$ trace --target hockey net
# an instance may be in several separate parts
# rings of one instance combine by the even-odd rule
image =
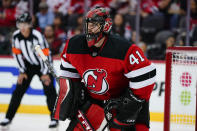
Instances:
[[[165,95],[164,116],[164,131],[196,131],[196,99],[197,77],[197,47],[172,47],[167,49],[166,54],[166,70],[165,91]]]

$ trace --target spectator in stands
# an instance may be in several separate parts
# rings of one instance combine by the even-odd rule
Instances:
[[[0,27],[6,27],[15,26],[16,18],[15,19],[16,7],[11,5],[12,1],[13,0],[2,0],[2,7],[0,7]]]
[[[52,25],[53,23],[54,17],[54,13],[52,11],[48,10],[48,6],[46,2],[41,2],[39,5],[39,11],[36,15],[36,16],[38,20],[38,24],[42,31],[43,31],[46,26],[48,25]]]
[[[192,19],[197,19],[197,1],[195,0],[191,0],[190,4],[191,16]],[[183,13],[186,14],[187,10],[187,1],[183,0],[180,0],[180,7]]]
[[[3,27],[3,30],[1,26],[0,37],[0,55],[10,55],[11,53],[11,43],[10,45],[11,41],[10,39],[11,37],[11,30],[4,28]]]
[[[53,22],[54,33],[55,37],[63,42],[65,42],[66,38],[66,34],[64,30],[65,28],[62,23],[63,19],[62,21],[62,15],[60,14],[56,14],[54,19]]]
[[[29,4],[28,0],[15,0],[12,2],[14,6],[15,4],[16,6],[16,13],[15,17],[17,18],[18,17],[25,12],[28,12],[28,8],[29,10],[28,5],[29,7],[28,2]]]
[[[80,31],[81,33],[83,30],[83,15],[81,13],[79,16],[78,14],[77,21],[77,26],[76,26]]]
[[[180,32],[176,37],[176,46],[185,46],[186,44],[185,45],[186,38],[185,40],[186,36],[186,32]]]
[[[165,28],[164,26],[165,29],[170,29],[170,19],[171,15],[169,15],[168,10],[172,1],[175,1],[173,0],[152,0],[156,6],[159,10],[160,13],[165,17],[164,20],[163,19],[165,26],[164,24]]]
[[[33,4],[33,13],[35,16],[38,11],[39,13],[39,5],[42,0],[32,0]]]
[[[81,14],[77,14],[79,15],[76,15],[75,21],[77,22],[72,25],[74,26],[70,26],[68,29],[67,34],[68,39],[69,39],[74,36],[74,35],[79,34],[83,32],[83,15]]]
[[[116,34],[121,36],[128,40],[132,39],[131,38],[131,27],[128,22],[127,23],[123,15],[121,14],[116,14],[113,20],[113,24],[114,24],[112,27],[112,34]]]
[[[91,6],[88,8],[92,9],[96,7],[103,7],[107,9],[108,11],[109,9],[109,7],[110,3],[114,0],[90,0],[89,6]],[[116,0],[116,1],[117,1],[118,0]]]
[[[175,37],[173,32],[166,30],[159,32],[155,37],[155,44],[152,49],[151,48],[148,52],[148,55],[149,59],[158,60],[165,60],[165,56],[166,50],[168,47],[173,47],[175,44]]]
[[[182,14],[182,12],[180,8],[180,1],[174,0],[172,0],[171,4],[170,5],[168,10],[169,18],[170,18],[169,21],[169,25],[171,30],[175,30],[178,26],[180,17]]]
[[[111,10],[112,17],[116,15],[114,14],[118,14],[116,13],[120,14],[125,15],[129,13],[130,5],[130,0],[110,0],[112,1],[108,1],[108,5],[110,6]]]
[[[68,30],[67,35],[68,40],[69,39],[76,35],[83,33],[82,32],[80,28],[76,27],[76,28]]]
[[[146,43],[142,41],[141,36],[139,36],[139,43],[136,43],[136,31],[132,31],[132,40],[131,38],[132,42],[133,43],[134,43],[141,48],[145,55],[146,57],[147,55],[147,47]]]
[[[62,44],[62,41],[61,40],[56,38],[54,32],[54,30],[52,26],[49,25],[45,27],[44,34],[47,41],[49,45],[49,47],[51,51],[52,55],[58,55],[60,53],[59,50]]]
[[[125,23],[123,15],[119,14],[116,14],[113,20],[112,32],[113,34],[117,34],[123,37],[124,37],[125,30],[123,29],[125,29],[125,25],[124,21]]]
[[[149,15],[157,13],[159,10],[156,4],[151,0],[142,0],[141,3],[140,8],[141,6],[141,16],[144,18],[149,16]]]
[[[68,14],[69,16],[73,14],[83,14],[84,12],[84,4],[85,0],[71,0],[70,4],[70,8],[68,8]]]
[[[0,54],[7,55],[11,54],[11,44],[10,44],[11,42],[10,37],[11,39],[13,29],[15,26],[15,21],[16,7],[12,5],[12,0],[2,0],[1,2],[0,0],[1,5],[0,6]]]
[[[197,46],[197,24],[194,28],[194,30],[192,34],[192,40],[193,46]]]
[[[47,3],[49,7],[49,10],[53,11],[55,13],[62,13],[63,15],[67,15],[68,14],[68,10],[70,6],[70,0],[46,0]]]
[[[172,0],[152,0],[157,7],[161,12],[166,12],[168,10],[170,3]]]

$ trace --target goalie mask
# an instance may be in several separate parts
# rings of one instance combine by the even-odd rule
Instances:
[[[96,8],[89,11],[86,16],[85,21],[85,30],[86,38],[88,43],[88,47],[91,47],[101,40],[104,36],[105,35],[109,33],[111,29],[112,25],[112,20],[109,15],[109,12],[104,8],[98,7],[100,8]],[[95,30],[96,30],[95,32],[91,32],[92,28],[93,29],[96,28]]]

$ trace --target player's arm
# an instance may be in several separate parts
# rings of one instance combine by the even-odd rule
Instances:
[[[145,99],[147,102],[149,99],[151,94],[155,83],[156,73],[156,69],[153,63],[152,63],[145,57],[143,52],[140,48],[135,45],[132,45],[127,54],[125,61],[126,68],[125,71],[125,75],[129,80],[129,87],[135,95],[141,99]]]
[[[81,79],[81,78],[78,72],[74,66],[69,62],[69,59],[67,53],[67,49],[69,42],[68,40],[63,51],[61,54],[61,59],[60,72],[60,76],[66,77],[72,79],[74,82],[75,80],[80,81]]]
[[[23,58],[22,57],[22,50],[21,50],[18,38],[14,35],[19,32],[17,31],[13,34],[12,41],[12,52],[13,56],[16,61],[19,68],[20,73],[25,73],[26,68],[24,62]]]
[[[143,107],[144,106],[142,105],[147,103],[150,97],[155,82],[156,70],[154,65],[150,63],[141,50],[137,46],[133,45],[132,45],[128,51],[124,61],[125,61],[125,75],[129,80],[129,86],[127,90],[123,93],[121,97],[117,99],[113,99],[108,101],[105,110],[109,114],[112,109],[116,109],[117,113],[110,121],[110,123],[116,127],[128,127],[134,124],[137,118],[139,113]]]

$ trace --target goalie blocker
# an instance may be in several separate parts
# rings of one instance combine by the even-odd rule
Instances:
[[[111,129],[116,128],[115,130],[119,129],[124,131],[127,130],[131,131],[135,131],[135,122],[145,124],[149,128],[149,110],[148,105],[149,103],[142,100],[133,95],[132,91],[129,89],[124,92],[121,97],[114,99],[109,100],[105,103],[101,101],[96,100],[89,97],[84,88],[83,83],[79,82],[72,82],[70,78],[58,77],[57,80],[60,86],[59,94],[54,111],[54,118],[58,120],[63,120],[63,121],[70,118],[71,122],[67,130],[82,130],[89,131],[98,130],[101,126],[104,121],[105,116],[106,117],[108,124]],[[94,121],[96,117],[97,121]]]

